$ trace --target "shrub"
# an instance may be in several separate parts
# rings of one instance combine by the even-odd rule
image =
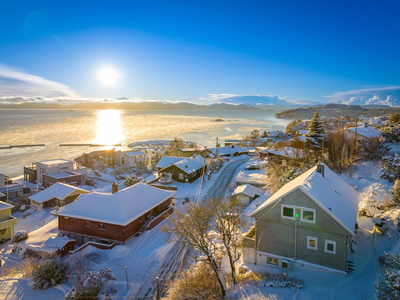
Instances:
[[[378,299],[390,300],[399,299],[400,297],[400,255],[393,255],[386,253],[378,259],[383,266],[384,270],[384,278],[380,278],[378,282],[375,286],[375,290]]]
[[[41,263],[33,275],[33,288],[38,289],[45,290],[53,286],[63,283],[67,282],[67,275],[68,265],[63,262],[56,260],[48,260]]]
[[[294,277],[289,276],[285,273],[277,274],[267,272],[263,274],[264,278],[259,284],[259,286],[264,286],[278,288],[282,288],[289,287],[293,289],[295,291],[299,289],[304,287],[303,281],[298,279]]]
[[[133,175],[128,175],[125,180],[124,183],[124,185],[128,187],[129,186],[131,186],[139,182],[140,181],[136,175],[132,174]]]
[[[13,241],[14,243],[18,243],[23,241],[27,239],[28,238],[28,234],[25,230],[21,230],[17,232],[14,236]]]
[[[189,270],[182,272],[180,278],[176,280],[169,290],[166,299],[177,300],[200,299],[208,300],[212,300],[221,299],[221,291],[218,282],[215,277],[211,269],[208,265],[202,264],[198,268]]]
[[[394,199],[398,201],[400,200],[400,180],[398,179],[396,179],[394,186],[392,191],[394,196]]]
[[[19,263],[10,267],[6,267],[4,266],[0,269],[2,278],[8,278],[19,277],[21,276],[27,278],[32,277],[34,273],[37,269],[39,265],[40,264],[38,260],[33,258],[29,258],[23,260]]]
[[[395,156],[384,156],[382,159],[382,171],[381,178],[390,181],[388,182],[393,182],[397,179],[400,179],[400,157],[396,152]]]

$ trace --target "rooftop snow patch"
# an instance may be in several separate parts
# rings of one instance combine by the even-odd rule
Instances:
[[[130,152],[124,152],[125,155],[129,157],[133,157],[141,155],[144,155],[144,152],[142,151],[132,151]]]
[[[173,164],[174,163],[178,162],[185,159],[184,157],[179,157],[163,156],[159,162],[156,167],[159,168],[165,168]]]
[[[307,195],[328,214],[331,216],[349,232],[353,235],[357,216],[359,200],[359,193],[325,165],[321,163],[324,167],[324,177],[321,173],[317,172],[317,165],[288,183],[275,193],[256,210],[250,215],[253,216],[268,206],[278,201],[288,194],[296,189],[300,189]]]
[[[0,211],[7,209],[8,209],[15,207],[7,203],[0,201]]]
[[[199,156],[193,156],[172,164],[174,164],[174,165],[182,170],[188,174],[189,174],[193,173],[202,168],[204,164],[204,160],[203,157]]]
[[[260,189],[249,184],[245,184],[247,185],[241,185],[236,188],[232,194],[232,196],[239,194],[245,194],[254,199],[255,195],[262,195],[263,193],[264,192]]]
[[[285,147],[283,148],[278,150],[270,149],[260,151],[260,153],[270,153],[272,154],[290,158],[301,158],[303,155],[303,150],[291,147]]]
[[[234,153],[238,153],[240,154],[248,152],[255,148],[249,147],[241,147],[237,145],[229,145],[231,146],[218,147],[218,152],[219,155],[233,155]],[[216,156],[217,148],[207,148]]]
[[[54,198],[56,198],[60,200],[63,199],[75,191],[79,191],[83,193],[89,193],[88,191],[83,189],[66,184],[62,183],[56,183],[51,186],[43,191],[31,196],[28,198],[37,202],[41,203],[45,202]]]
[[[382,136],[382,133],[378,130],[372,127],[368,126],[369,127],[361,126],[359,127],[357,127],[357,134],[358,134],[367,138],[378,138]],[[351,128],[346,128],[350,131],[355,132],[356,130],[355,126]]]
[[[75,218],[125,226],[140,216],[151,210],[175,194],[174,192],[163,190],[142,183],[141,182],[112,194],[95,192],[87,195],[82,195],[74,202],[60,209],[57,213],[57,215]]]
[[[64,163],[71,163],[72,161],[65,159],[54,159],[50,160],[42,161],[37,162],[43,164],[48,165],[56,165]]]

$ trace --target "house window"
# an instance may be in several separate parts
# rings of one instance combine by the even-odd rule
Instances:
[[[93,242],[97,242],[97,239],[95,238],[90,238],[90,241]]]
[[[184,178],[184,174],[183,173],[179,173],[179,179],[183,180]]]
[[[294,214],[295,208],[293,207],[282,205],[281,208],[281,217],[286,218],[294,219]]]
[[[90,222],[88,221],[86,221],[86,227],[90,228]]]
[[[68,238],[73,239],[75,239],[75,235],[70,233],[68,234]]]
[[[65,220],[68,220],[70,218],[68,217],[64,217]]]
[[[315,223],[315,210],[307,209],[302,209],[301,214],[301,221]]]
[[[314,250],[318,250],[318,238],[314,237],[307,236],[307,248],[310,249]]]
[[[126,163],[125,162],[125,160],[123,156],[122,158],[122,164]]]
[[[327,253],[336,254],[336,242],[331,240],[325,240],[325,252]]]
[[[268,264],[274,265],[278,265],[278,259],[273,257],[268,257],[268,262],[267,260]]]
[[[99,229],[106,230],[106,224],[102,223],[99,223]]]

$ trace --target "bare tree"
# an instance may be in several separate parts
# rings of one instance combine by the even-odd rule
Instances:
[[[178,155],[178,150],[185,147],[185,144],[182,138],[175,137],[172,141],[169,142],[169,151],[171,155],[179,156]]]
[[[222,273],[220,263],[217,257],[219,251],[218,246],[215,240],[215,236],[210,231],[210,225],[213,220],[213,216],[210,209],[202,203],[198,205],[191,203],[187,205],[185,212],[177,209],[174,214],[169,217],[167,224],[161,227],[161,230],[168,235],[168,241],[188,242],[194,249],[199,251],[205,257],[204,262],[209,265],[212,269],[220,287],[222,298],[226,296],[226,288],[222,277]]]
[[[328,155],[324,158],[324,162],[328,164],[331,168],[337,171],[342,172],[345,167],[352,164],[354,160],[354,148],[355,144],[351,138],[346,137],[343,130],[338,132],[332,133],[327,135],[324,140],[324,149]]]
[[[247,231],[249,222],[243,212],[243,207],[238,199],[218,198],[212,199],[210,198],[205,200],[205,205],[210,209],[215,219],[211,226],[211,230],[216,233],[216,238],[224,245],[225,251],[228,257],[231,270],[231,292],[233,292],[234,286],[236,283],[236,273],[235,264],[241,257],[243,250],[243,233]]]

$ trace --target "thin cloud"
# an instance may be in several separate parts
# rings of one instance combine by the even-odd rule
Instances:
[[[388,86],[390,87],[372,88],[368,88],[356,90],[342,91],[336,92],[331,95],[325,96],[325,97],[330,99],[330,102],[351,105],[384,105],[391,106],[395,107],[400,106],[400,86]]]
[[[223,93],[218,94],[207,94],[207,97],[199,97],[199,100],[210,102],[215,102],[222,103],[220,102],[235,104],[247,104],[254,105],[277,104],[287,104],[286,99],[275,95],[242,95]]]
[[[22,72],[16,70],[7,66],[0,64],[0,96],[5,97],[31,97],[31,102],[39,102],[45,97],[49,98],[50,97],[79,97],[79,95],[72,89],[66,85]],[[41,97],[33,97],[39,95]]]

